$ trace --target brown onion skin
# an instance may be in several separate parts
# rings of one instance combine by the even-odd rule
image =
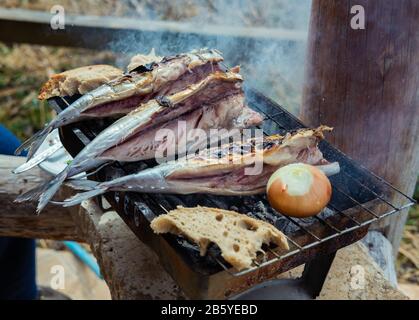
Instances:
[[[329,180],[325,174],[317,168],[310,166],[310,171],[313,176],[313,182],[309,190],[309,192],[301,196],[292,196],[288,194],[280,178],[278,178],[271,183],[267,193],[269,202],[273,208],[282,214],[293,217],[302,218],[313,216],[321,212],[330,200],[332,192],[332,188]]]

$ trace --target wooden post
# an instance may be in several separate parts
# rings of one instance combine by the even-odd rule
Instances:
[[[340,149],[409,195],[413,193],[419,169],[419,64],[419,1],[415,0],[338,0],[313,0],[308,45],[308,59],[301,114],[303,121],[308,125],[314,126],[321,123],[336,127],[329,140]],[[407,212],[388,219],[378,226],[393,244],[393,249],[397,252],[406,218]],[[351,8],[356,5],[361,5],[365,11],[365,29],[354,30],[351,26],[351,20],[357,13],[351,13]]]

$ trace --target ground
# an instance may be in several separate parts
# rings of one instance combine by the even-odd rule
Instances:
[[[105,281],[101,279],[83,263],[69,251],[65,247],[62,242],[56,241],[51,241],[39,240],[37,251],[37,280],[38,286],[51,287],[51,283],[54,282],[54,266],[60,265],[64,267],[65,272],[64,283],[54,289],[74,300],[94,300],[98,299],[102,300],[111,298],[110,293]]]
[[[22,45],[6,45],[0,42],[0,123],[12,130],[19,138],[26,139],[39,129],[54,116],[45,103],[37,100],[37,94],[40,87],[51,74],[79,66],[100,63],[119,65],[128,58],[124,55],[107,52],[97,52],[89,50]],[[105,1],[93,0],[83,1],[65,0],[61,1],[51,0],[4,0],[1,5],[7,7],[21,7],[39,10],[48,10],[53,5],[58,3],[64,6],[69,13],[86,13],[98,15],[134,15],[141,18],[163,19],[192,21],[201,17],[204,11],[206,21],[214,23],[226,21],[226,13],[222,8],[222,1],[213,0],[141,1]],[[234,15],[229,15],[229,23],[236,25],[248,25],[295,28],[307,25],[306,7],[297,7],[303,5],[293,2],[294,9],[305,13],[295,18],[288,6],[285,6],[286,0],[272,0],[264,9],[251,5],[245,5],[237,8]],[[409,292],[414,292],[419,284],[419,205],[411,209],[402,244],[398,255],[397,266],[399,281]],[[298,79],[284,76],[275,68],[270,68],[261,79],[262,87],[275,99],[280,101],[294,113],[298,111],[298,100],[302,89]],[[419,184],[416,188],[415,198],[419,200]],[[297,72],[297,78],[301,78],[301,71]],[[274,5],[277,10],[270,10]]]

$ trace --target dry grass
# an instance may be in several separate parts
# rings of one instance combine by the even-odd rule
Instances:
[[[103,52],[97,52],[81,49],[49,48],[40,46],[16,45],[10,47],[0,43],[0,123],[4,124],[21,139],[25,139],[41,128],[53,115],[51,110],[47,107],[46,103],[37,99],[38,91],[41,86],[48,78],[51,74],[56,73],[79,66],[100,63],[115,64],[115,56],[109,53]]]
[[[66,13],[103,16],[134,16],[142,19],[155,20],[198,21],[208,23],[219,23],[233,25],[297,28],[307,17],[302,14],[307,12],[306,8],[311,0],[301,0],[297,1],[287,0],[264,0],[263,6],[252,0],[245,0],[228,2],[224,0],[3,0],[0,6],[10,8],[23,8],[32,10],[49,11],[55,5],[62,5],[65,9]],[[293,10],[298,15],[292,15]]]
[[[23,8],[33,10],[48,11],[55,5],[60,5],[65,8],[66,12],[76,14],[82,13],[84,14],[88,13],[98,15],[123,15],[128,10],[126,4],[130,1],[110,0],[91,0],[85,1],[63,0],[3,0],[1,6],[8,8]]]

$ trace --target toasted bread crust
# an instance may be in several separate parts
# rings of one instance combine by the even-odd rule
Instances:
[[[194,208],[188,208],[180,207],[154,219],[151,224],[151,228],[157,233],[171,233],[184,236],[200,246],[201,255],[205,255],[207,248],[210,243],[216,243],[221,250],[223,258],[238,270],[249,268],[256,257],[257,252],[261,251],[262,244],[268,244],[272,242],[276,244],[283,249],[289,249],[285,235],[269,223],[249,217],[249,216],[232,211],[198,206]]]
[[[96,88],[105,83],[122,75],[124,71],[109,65],[92,65],[69,70],[61,73],[52,75],[48,81],[42,87],[39,94],[38,99],[43,100],[56,96],[70,96],[76,94],[84,94]]]

